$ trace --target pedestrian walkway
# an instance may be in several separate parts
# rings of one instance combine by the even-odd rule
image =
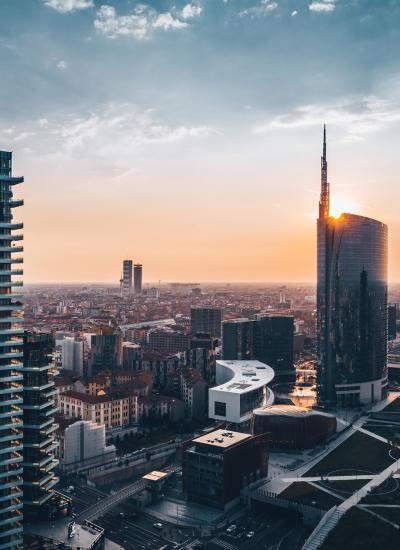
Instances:
[[[283,482],[290,483],[302,481],[306,482],[329,481],[341,481],[364,480],[370,480],[377,474],[361,475],[354,474],[354,475],[333,476],[329,475],[320,476],[304,476],[300,478],[296,477],[281,478]]]

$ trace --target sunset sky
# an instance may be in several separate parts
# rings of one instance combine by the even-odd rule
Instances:
[[[0,0],[0,149],[14,151],[14,174],[25,176],[25,184],[15,189],[26,205],[15,214],[25,222],[25,282],[118,282],[124,257],[144,264],[144,281],[315,281],[315,250],[322,126],[327,123],[329,176],[335,208],[377,218],[389,225],[391,282],[400,281],[400,184],[399,180],[400,132],[400,4],[397,0],[343,0],[329,1],[275,0],[164,0],[139,2],[132,0]]]

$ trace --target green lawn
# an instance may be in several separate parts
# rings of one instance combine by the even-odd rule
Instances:
[[[347,470],[347,472],[337,472],[337,476],[341,473],[348,475],[356,472],[361,473],[365,472],[378,473],[394,462],[389,456],[388,453],[390,446],[372,437],[360,432],[355,432],[340,445],[303,475],[303,477],[319,475],[325,475],[338,470]]]
[[[369,481],[364,479],[362,480],[336,481],[331,481],[315,482],[319,485],[333,491],[346,498],[365,485]]]
[[[294,482],[278,496],[280,497],[292,500],[300,503],[317,507],[324,510],[328,510],[335,505],[340,504],[341,500],[321,490],[319,490],[313,486],[305,482]]]
[[[399,550],[400,546],[400,535],[398,530],[361,509],[353,507],[344,515],[322,545],[320,550],[339,550]]]

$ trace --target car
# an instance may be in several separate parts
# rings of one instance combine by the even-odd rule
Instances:
[[[162,529],[163,525],[161,523],[157,522],[158,523],[154,523],[153,526],[154,528],[158,529]]]
[[[246,536],[249,539],[253,538],[255,533],[253,532],[255,531],[249,531]]]
[[[237,527],[235,524],[233,524],[227,528],[226,531],[228,533],[234,533],[236,531]]]

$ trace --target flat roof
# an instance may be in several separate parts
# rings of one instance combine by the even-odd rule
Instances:
[[[157,481],[166,477],[168,474],[164,472],[158,471],[152,471],[142,477],[142,479],[144,479],[152,481]]]
[[[90,548],[100,539],[104,532],[104,530],[99,527],[96,529],[91,526],[76,523],[75,528],[75,536],[72,538],[68,538],[68,525],[72,520],[71,516],[56,520],[40,521],[34,522],[24,526],[26,532],[34,535],[41,536],[60,543],[64,544],[66,549],[79,546],[82,550],[86,548]]]
[[[228,381],[209,389],[214,390],[235,393],[245,393],[263,387],[272,381],[275,375],[274,370],[266,364],[256,360],[217,360],[217,379],[218,377],[218,367],[222,367],[231,371],[231,376]]]
[[[230,430],[219,429],[212,432],[194,439],[192,443],[199,443],[216,447],[227,448],[238,443],[246,440],[251,438],[252,436],[248,434],[237,432],[230,431]]]

